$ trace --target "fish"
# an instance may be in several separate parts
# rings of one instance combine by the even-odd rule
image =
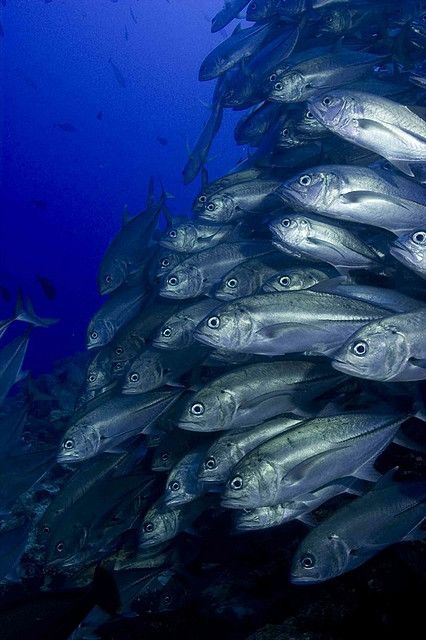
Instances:
[[[350,375],[381,381],[413,381],[426,379],[426,339],[425,328],[426,310],[422,308],[416,311],[400,314],[367,324],[364,328],[353,334],[343,346],[334,354],[332,362],[333,367]]]
[[[422,278],[426,279],[426,230],[421,229],[417,229],[412,232],[403,234],[393,241],[390,246],[390,251],[391,255]]]
[[[262,443],[302,422],[303,418],[287,414],[283,414],[275,418],[243,430],[230,430],[215,440],[206,451],[198,470],[198,479],[204,483],[225,484],[229,478],[235,465],[246,455]]]
[[[426,514],[426,484],[422,481],[410,480],[399,482],[392,481],[392,476],[386,475],[368,493],[339,509],[310,532],[296,550],[291,567],[291,582],[295,584],[313,584],[337,577],[360,566],[386,547],[405,540],[423,539],[424,533],[418,528]]]
[[[338,91],[333,90],[309,103],[310,110],[317,119],[334,133],[345,139],[381,155],[401,172],[422,182],[426,182],[426,122],[407,107],[389,99],[369,93],[342,89]]]
[[[145,515],[140,532],[139,544],[142,549],[156,545],[172,539],[177,536],[180,532],[192,526],[195,520],[208,508],[209,503],[204,496],[180,505],[167,506],[161,499],[152,506]]]
[[[409,180],[386,171],[374,170],[367,167],[336,165],[324,165],[303,170],[293,177],[285,181],[275,192],[287,205],[336,219],[376,226],[398,234],[421,226],[426,214],[426,196],[423,188]]]
[[[189,221],[177,225],[171,228],[159,241],[160,246],[179,252],[188,253],[198,253],[203,250],[211,248],[226,240],[231,239],[235,232],[233,225],[211,225],[196,221]]]
[[[48,300],[52,301],[56,299],[57,295],[57,291],[55,286],[52,281],[48,278],[44,276],[37,274],[36,278],[44,294]]]
[[[140,312],[143,303],[146,298],[146,293],[143,287],[139,286],[134,286],[121,289],[108,299],[105,303],[94,315],[89,324],[87,331],[87,349],[102,347],[110,343],[120,329]]]
[[[119,594],[113,578],[107,570],[99,566],[95,570],[93,577],[93,582],[89,587],[60,591],[53,591],[24,594],[9,602],[5,601],[0,610],[0,616],[2,627],[2,633],[5,640],[13,640],[17,638],[41,640],[48,636],[54,637],[58,640],[66,640],[92,609],[96,604],[111,616],[117,612],[120,606]]]
[[[345,378],[334,376],[328,363],[289,360],[285,361],[263,362],[250,364],[218,376],[188,398],[178,420],[178,427],[185,430],[202,431],[217,431],[231,429],[248,429],[280,414],[290,412],[303,415],[309,413],[311,401],[337,386]]]
[[[74,124],[73,124],[69,122],[60,122],[62,123],[57,123],[55,126],[65,132],[69,133],[73,133],[77,131],[77,129]]]
[[[154,334],[152,340],[152,346],[161,349],[181,350],[191,347],[195,342],[193,335],[194,331],[203,318],[204,318],[214,309],[218,306],[217,300],[205,298],[187,305],[165,320],[164,324],[161,325]]]
[[[200,295],[209,293],[219,278],[232,268],[249,258],[266,254],[272,251],[271,244],[264,242],[243,242],[239,243],[224,243],[200,253],[191,255],[172,270],[160,284],[159,294],[163,297],[175,299],[183,299],[194,298]]]
[[[205,493],[203,483],[199,481],[198,469],[208,447],[210,443],[203,443],[182,457],[172,469],[167,479],[164,495],[164,501],[167,506],[180,505],[189,502],[199,497]]]
[[[383,257],[377,250],[370,246],[345,227],[323,222],[308,216],[297,214],[285,213],[283,217],[277,218],[269,225],[275,240],[275,246],[294,257],[329,263],[337,269],[369,269],[381,267]]]
[[[113,73],[113,74],[117,83],[120,87],[125,88],[127,87],[127,82],[122,72],[118,66],[113,62],[111,58],[110,57],[108,61],[112,69]]]
[[[223,107],[220,100],[216,100],[213,104],[209,117],[206,122],[194,147],[191,151],[182,173],[184,184],[188,184],[192,182],[206,163],[211,146],[216,135],[220,128],[223,117]]]
[[[22,335],[15,338],[3,347],[0,351],[0,406],[1,406],[12,387],[25,375],[22,371],[22,367],[28,346],[29,342],[29,332],[27,331]]]
[[[46,210],[48,205],[47,201],[42,199],[32,199],[31,202],[35,207],[41,210]]]
[[[137,24],[138,21],[137,20],[136,16],[132,7],[129,7],[129,9],[130,15],[134,23]]]
[[[195,339],[204,344],[218,348],[223,348],[244,353],[274,356],[295,353],[330,355],[340,347],[357,329],[371,321],[385,317],[389,312],[374,305],[358,300],[351,300],[342,296],[305,290],[258,294],[224,305],[201,323],[194,333]]]
[[[249,0],[225,0],[223,8],[214,16],[211,22],[211,30],[213,33],[223,29],[230,23],[233,19],[238,17],[240,13],[245,7],[248,4]]]
[[[243,116],[237,123],[234,129],[234,138],[238,145],[246,145],[257,146],[261,141],[263,137],[272,127],[282,113],[283,107],[280,103],[264,101],[252,109],[248,114]]]
[[[291,267],[293,268],[284,269],[280,272],[269,279],[263,284],[262,289],[264,292],[285,291],[291,291],[304,289],[308,289],[330,277],[325,271],[311,267]]]
[[[187,433],[182,439],[182,432],[178,432],[174,429],[171,433],[165,433],[162,439],[157,447],[152,460],[151,469],[156,472],[170,472],[183,456],[185,456],[195,445],[199,444],[199,439],[197,434]],[[176,410],[179,403],[176,404]]]
[[[221,504],[228,508],[254,508],[278,504],[289,501],[317,489],[342,477],[353,476],[366,480],[376,481],[379,476],[373,465],[374,461],[392,440],[398,431],[402,422],[406,419],[405,415],[347,412],[329,417],[317,418],[304,422],[260,445],[241,460],[234,468],[223,495]]]
[[[246,170],[229,173],[210,183],[206,182],[203,182],[201,192],[197,195],[192,204],[192,211],[195,213],[200,213],[204,210],[207,199],[211,196],[223,190],[244,182],[248,182],[259,178],[263,173],[261,169],[255,168],[251,168]]]
[[[227,273],[224,277],[218,284],[214,292],[215,299],[227,301],[233,300],[253,294],[260,290],[265,282],[282,267],[286,259],[279,253],[276,254],[272,253],[261,258],[256,258],[245,261]]]
[[[91,458],[102,452],[111,450],[133,436],[147,431],[152,423],[160,417],[177,399],[181,392],[173,391],[153,391],[136,397],[120,396],[113,397],[72,423],[64,435],[60,445],[57,459],[59,463],[77,462]]]

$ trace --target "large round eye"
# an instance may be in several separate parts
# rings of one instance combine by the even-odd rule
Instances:
[[[216,207],[214,203],[209,203],[207,206],[207,210],[212,211],[214,211]]]
[[[205,203],[207,199],[208,198],[204,195],[200,195],[198,199],[199,202],[201,203]]]
[[[114,370],[117,371],[122,369],[123,368],[123,364],[122,362],[118,362],[114,364]]]
[[[165,605],[169,605],[170,604],[172,600],[171,596],[167,595],[164,595],[163,598],[163,602]]]
[[[206,469],[211,470],[215,469],[218,466],[214,457],[209,457],[205,462],[205,467]]]
[[[166,452],[165,452],[161,455],[161,458],[164,462],[168,461],[169,457],[169,454]]]
[[[177,231],[175,230],[171,230],[169,233],[169,237],[174,238],[178,237],[177,236]]]
[[[281,82],[277,82],[276,84],[275,82],[274,88],[275,90],[280,91],[283,89],[283,84]]]
[[[352,353],[358,357],[362,357],[366,354],[368,350],[368,346],[366,342],[361,340],[361,341],[355,343],[352,347]]]
[[[64,442],[63,447],[64,449],[69,450],[73,449],[75,445],[74,440],[72,439],[68,439]]]
[[[92,382],[91,383],[95,381],[97,377],[97,375],[95,374],[90,374],[87,378],[88,382]]]
[[[56,550],[58,553],[62,553],[62,552],[65,548],[65,546],[63,542],[58,542],[58,544],[56,546]]]
[[[299,179],[299,184],[303,186],[308,186],[310,185],[312,180],[310,176],[308,175],[302,175]]]
[[[287,218],[286,218],[282,220],[282,226],[286,228],[289,228],[291,225],[291,220]]]
[[[426,232],[424,231],[417,231],[412,235],[412,239],[414,243],[421,245],[425,244],[426,242]]]
[[[300,225],[303,226],[307,226],[308,222],[307,224],[307,220],[303,219],[300,220]]]
[[[153,531],[154,529],[154,524],[151,522],[146,522],[143,526],[143,530],[147,533],[149,533]]]
[[[211,328],[215,329],[219,327],[220,325],[220,320],[217,316],[213,316],[209,318],[207,322],[208,327]]]
[[[43,528],[43,532],[47,534],[50,533],[50,527],[46,525]]]
[[[98,337],[98,333],[95,331],[93,331],[90,336],[93,340],[96,340]]]
[[[171,336],[172,332],[171,328],[167,327],[165,327],[162,331],[162,336],[167,338]]]
[[[314,119],[314,117],[311,111],[308,110],[305,115],[306,118],[309,119]]]
[[[288,276],[281,276],[279,280],[279,284],[282,286],[287,287],[289,286],[291,282],[291,278]]]
[[[287,137],[289,134],[289,130],[288,128],[284,128],[281,133],[281,134],[283,137]]]
[[[323,98],[322,103],[325,106],[329,106],[331,104],[332,100],[332,98],[328,96],[327,96]]]
[[[256,10],[257,9],[257,5],[256,2],[252,2],[250,6],[250,7],[252,10]]]
[[[161,261],[161,265],[162,267],[166,267],[170,266],[170,262],[168,258],[163,258]]]
[[[205,409],[204,405],[201,403],[195,403],[191,406],[191,408],[190,410],[192,414],[198,416],[203,414]]]
[[[316,561],[314,556],[310,553],[306,553],[301,557],[300,562],[303,568],[306,569],[312,569],[315,565]]]
[[[236,476],[231,480],[230,485],[233,490],[240,490],[243,486],[243,480],[241,476]]]
[[[107,284],[111,284],[113,280],[112,276],[110,275],[106,275],[105,277],[105,281]]]
[[[238,283],[237,279],[233,278],[230,278],[226,283],[226,285],[230,288],[236,288],[238,284]]]
[[[179,490],[181,485],[180,486],[180,482],[176,481],[174,481],[169,484],[169,489],[174,492]]]
[[[135,372],[129,374],[129,380],[132,382],[138,382],[140,378],[140,377],[139,373]]]
[[[326,21],[329,25],[330,24],[333,22],[333,17],[332,15],[328,15],[327,17],[326,15]]]
[[[115,354],[118,355],[124,354],[123,353],[124,349],[122,348],[124,347],[118,346],[115,350]]]
[[[179,282],[177,277],[175,276],[171,276],[167,281],[170,286],[176,286],[178,283]]]
[[[269,76],[269,81],[271,82],[275,82],[277,78],[277,74],[275,73],[274,73]]]

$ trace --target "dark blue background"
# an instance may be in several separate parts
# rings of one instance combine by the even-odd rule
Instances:
[[[60,323],[48,330],[37,329],[32,336],[26,366],[37,372],[49,370],[54,360],[84,348],[86,325],[101,301],[96,292],[96,271],[107,244],[120,227],[123,207],[126,203],[133,214],[143,208],[148,178],[152,173],[176,197],[169,204],[176,213],[188,211],[199,182],[184,188],[180,175],[187,156],[187,143],[192,147],[208,114],[207,106],[213,90],[212,83],[199,83],[197,79],[201,59],[223,38],[223,34],[211,34],[209,20],[223,4],[220,0],[55,0],[8,0],[1,17],[5,37],[1,38],[2,156],[0,212],[0,284],[14,291],[21,285],[40,313],[60,318]],[[233,145],[232,126],[236,116],[228,113],[211,153],[210,174],[215,177],[226,171],[243,153]],[[34,274],[48,276],[57,287],[57,300],[48,302],[41,291]],[[109,62],[110,56],[123,73],[127,84],[125,89],[118,85]],[[78,129],[70,134],[56,126],[67,121]],[[0,318],[10,314],[13,306],[1,302]],[[47,202],[44,210],[34,205],[34,199]],[[156,140],[157,135],[169,140],[165,147]],[[96,116],[100,110],[104,114],[100,121]],[[138,22],[132,20],[131,7]]]

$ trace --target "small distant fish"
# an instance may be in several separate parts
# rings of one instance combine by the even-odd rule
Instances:
[[[157,136],[156,139],[162,146],[167,146],[168,144],[168,140],[165,138],[161,136]]]
[[[36,278],[45,295],[47,299],[52,300],[56,300],[57,293],[55,285],[47,278],[43,276],[36,274]]]
[[[115,78],[117,82],[121,87],[126,88],[127,84],[123,74],[119,68],[117,66],[112,60],[113,59],[109,58],[109,62],[112,68]]]
[[[131,6],[129,9],[131,17],[135,24],[137,24],[137,22],[138,22],[135,14]]]
[[[78,130],[76,128],[72,123],[68,122],[64,122],[60,123],[57,123],[55,126],[66,132],[70,133],[75,132]]]
[[[45,210],[47,207],[47,203],[45,200],[41,199],[34,199],[30,202],[37,208]]]
[[[4,301],[6,302],[10,302],[12,298],[12,296],[8,288],[5,287],[0,285],[0,294]]]
[[[4,35],[4,31],[1,21],[0,24],[0,37],[4,37],[5,33]]]
[[[129,36],[127,25],[125,25],[125,30],[124,34],[126,42],[128,40]]]
[[[97,114],[96,117],[98,120],[102,120],[103,116],[103,113],[101,109]]]

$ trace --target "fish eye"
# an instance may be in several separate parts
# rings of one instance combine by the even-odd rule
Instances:
[[[179,282],[177,277],[175,276],[171,276],[167,281],[170,286],[176,286],[178,283]]]
[[[153,531],[154,529],[154,525],[152,522],[148,522],[143,525],[143,530],[147,533],[149,533]]]
[[[166,452],[165,452],[161,455],[161,459],[164,461],[167,461],[169,458],[169,454]]]
[[[274,89],[278,91],[281,91],[283,88],[283,84],[281,82],[277,82],[274,86]]]
[[[209,328],[217,329],[220,325],[220,320],[217,316],[213,316],[208,319],[207,324]]]
[[[169,233],[169,237],[174,238],[178,237],[177,236],[177,231],[175,230],[171,230]]]
[[[171,596],[167,595],[166,594],[163,598],[164,605],[165,604],[167,605],[170,604],[172,600]]]
[[[312,554],[308,553],[301,557],[300,562],[303,568],[306,569],[313,569],[316,563],[315,557]]]
[[[65,547],[64,543],[62,542],[58,542],[58,544],[56,546],[56,550],[60,553],[62,553]]]
[[[43,532],[47,534],[50,533],[50,527],[46,525],[46,526],[43,527]]]
[[[412,239],[414,243],[421,245],[425,244],[426,242],[426,232],[424,231],[417,231],[412,235]]]
[[[203,414],[205,410],[205,408],[203,404],[201,403],[195,403],[191,406],[191,410],[190,410],[193,415],[199,416]]]
[[[134,372],[130,374],[129,375],[129,380],[132,382],[138,382],[140,378],[140,377],[139,373],[135,372]]]
[[[236,476],[231,480],[230,484],[231,488],[235,490],[240,490],[243,486],[243,480],[241,476]]]
[[[180,482],[176,481],[174,481],[169,484],[169,489],[172,491],[178,491],[180,488]]]
[[[333,17],[332,15],[328,15],[327,17],[326,15],[326,22],[330,24],[333,22]]]
[[[120,355],[122,354],[124,350],[123,347],[120,346],[115,349],[115,351],[116,355]]]
[[[204,464],[205,468],[210,470],[211,471],[212,469],[216,469],[217,465],[215,458],[214,459],[212,455],[209,459],[208,457]]]
[[[165,327],[162,331],[162,336],[167,338],[170,337],[171,337],[172,331],[170,327]]]
[[[308,220],[302,219],[300,221],[300,225],[302,226],[306,226],[308,224],[307,221]]]
[[[256,10],[257,6],[256,2],[252,2],[250,5],[250,7],[252,10]]]
[[[161,266],[166,267],[170,266],[170,260],[166,258],[163,258],[161,261]]]
[[[290,285],[291,282],[291,278],[288,276],[281,276],[279,280],[279,284],[282,286],[286,287]]]
[[[311,184],[312,180],[310,176],[308,175],[302,175],[299,179],[299,184],[303,186],[308,186]]]
[[[208,198],[204,195],[200,195],[198,199],[199,202],[201,203],[205,203],[207,199]]]
[[[366,342],[361,340],[361,341],[357,342],[353,345],[351,350],[353,354],[359,357],[363,357],[367,353],[368,349],[368,346]]]
[[[286,128],[282,130],[281,134],[283,137],[287,137],[289,134],[289,130],[290,129]]]
[[[90,374],[87,378],[88,382],[94,382],[96,380],[97,376],[96,374]]]
[[[322,103],[325,106],[329,106],[331,104],[332,100],[332,98],[328,96],[327,96],[323,98]]]
[[[75,444],[73,439],[67,439],[64,443],[63,445],[64,449],[69,450],[73,449],[75,445]]]
[[[214,211],[216,207],[214,203],[209,203],[207,206],[207,210],[210,211]]]
[[[281,222],[282,225],[287,229],[291,226],[291,222],[290,218],[284,218]]]
[[[230,288],[236,288],[238,284],[238,283],[237,279],[233,278],[230,278],[226,283],[226,285]]]
[[[271,82],[275,82],[277,78],[277,74],[275,73],[274,73],[269,76],[269,81]]]
[[[111,284],[113,280],[112,276],[110,275],[106,275],[105,277],[105,281],[107,284]]]
[[[309,119],[314,119],[314,117],[311,111],[308,110],[306,113],[306,118]]]
[[[90,337],[94,340],[96,340],[98,337],[98,333],[95,331],[93,331],[90,335]]]
[[[114,364],[114,369],[115,371],[120,370],[123,368],[123,364],[122,362],[118,362]]]

